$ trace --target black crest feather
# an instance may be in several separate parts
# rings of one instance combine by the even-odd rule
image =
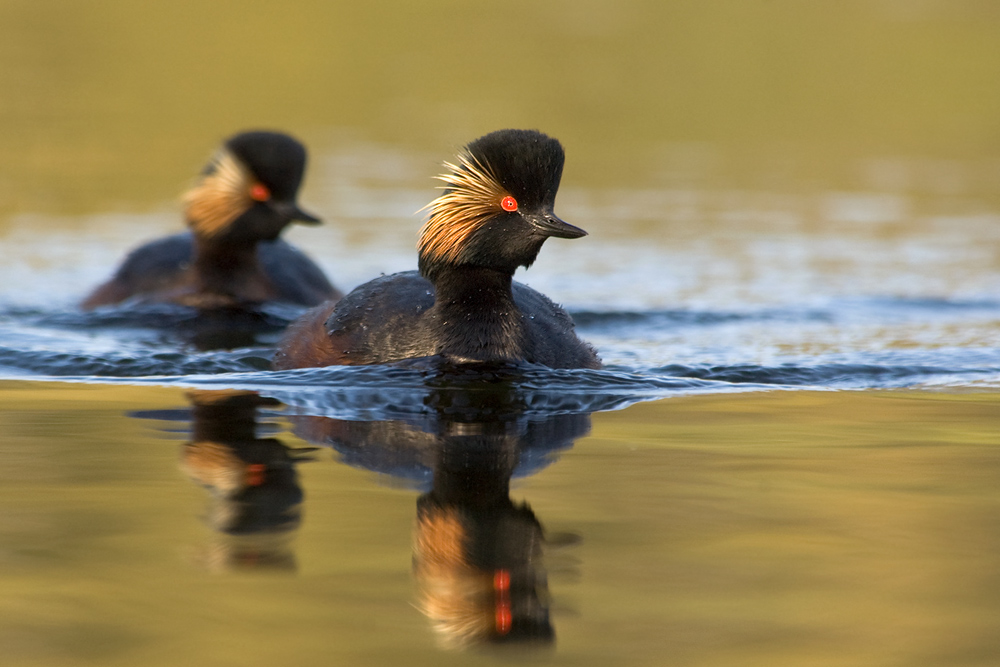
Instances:
[[[535,130],[506,129],[492,132],[468,144],[465,150],[498,177],[502,186],[516,198],[521,207],[532,208],[553,203],[560,182],[565,158],[563,149],[559,141]]]

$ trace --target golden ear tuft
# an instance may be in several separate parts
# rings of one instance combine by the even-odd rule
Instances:
[[[193,188],[186,193],[183,198],[188,225],[199,235],[210,237],[217,235],[227,228],[233,221],[248,210],[254,202],[251,195],[254,180],[248,169],[234,156],[224,149],[214,158],[211,171]]]
[[[421,210],[429,210],[429,217],[420,232],[418,250],[421,255],[435,260],[453,261],[457,259],[463,246],[473,231],[493,216],[505,210],[501,202],[513,199],[503,186],[489,165],[481,162],[469,153],[459,154],[459,165],[446,162],[444,166],[450,171],[436,177],[446,184],[443,188],[447,191]]]

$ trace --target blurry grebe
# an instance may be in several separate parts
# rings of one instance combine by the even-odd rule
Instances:
[[[198,184],[185,195],[185,213],[190,231],[153,241],[132,251],[109,281],[100,286],[81,303],[84,309],[116,304],[134,297],[144,302],[169,302],[205,309],[237,307],[272,301],[311,306],[341,297],[317,265],[296,248],[277,237],[292,220],[317,225],[319,219],[297,207],[296,197],[306,165],[306,150],[302,144],[285,133],[254,131],[235,135],[227,141],[205,169]]]
[[[317,366],[375,364],[436,355],[458,362],[531,362],[555,368],[596,368],[601,366],[593,347],[577,338],[570,315],[542,294],[511,279],[518,266],[531,266],[547,237],[579,238],[586,232],[557,218],[552,210],[565,158],[560,142],[537,131],[501,130],[472,141],[441,178],[446,184],[444,193],[428,205],[429,215],[418,240],[419,272],[413,271],[381,277],[358,287],[337,304],[324,304],[305,314],[287,330],[273,363],[279,369]]]

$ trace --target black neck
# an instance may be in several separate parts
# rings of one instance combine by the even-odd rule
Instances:
[[[193,261],[192,265],[201,288],[212,291],[225,292],[231,289],[234,283],[243,277],[253,275],[258,269],[256,242],[236,242],[227,239],[219,240],[211,240],[196,236]]]
[[[433,280],[436,292],[432,321],[441,344],[441,353],[465,360],[488,361],[513,361],[523,359],[526,340],[523,316],[514,301],[512,291],[512,274],[488,268],[461,266],[438,271]]]

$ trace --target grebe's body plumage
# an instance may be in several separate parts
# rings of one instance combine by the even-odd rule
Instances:
[[[341,297],[318,266],[303,253],[278,237],[285,227],[294,221],[316,224],[319,219],[297,207],[296,196],[305,170],[306,152],[301,143],[282,133],[257,131],[241,133],[229,139],[205,169],[197,185],[185,195],[185,214],[190,231],[150,242],[132,251],[109,281],[98,287],[81,303],[84,309],[117,304],[132,298],[146,302],[173,303],[205,309],[250,306],[272,301],[311,306]]]
[[[504,130],[483,137],[469,144],[456,165],[448,164],[449,172],[439,177],[446,183],[445,192],[427,207],[430,213],[419,238],[419,272],[406,272],[382,277],[362,285],[337,304],[326,304],[307,313],[287,330],[274,361],[277,368],[385,363],[438,355],[457,362],[531,362],[555,368],[597,368],[601,364],[593,348],[576,337],[571,316],[545,296],[511,279],[517,267],[531,265],[547,237],[578,238],[587,233],[557,218],[552,210],[564,160],[560,142],[536,131]]]

